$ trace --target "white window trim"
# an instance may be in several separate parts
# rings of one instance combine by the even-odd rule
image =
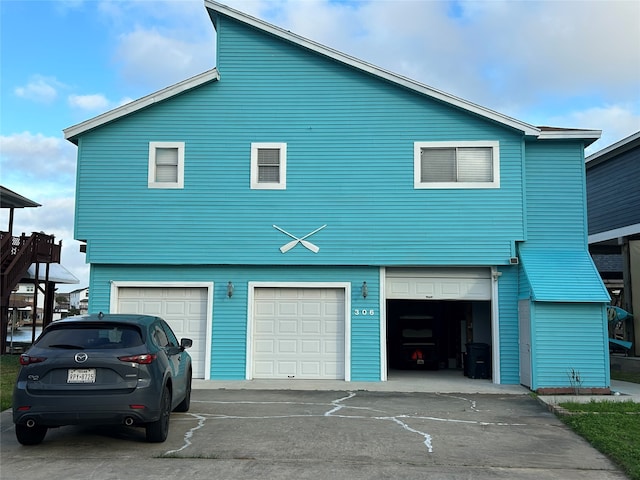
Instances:
[[[169,189],[184,189],[184,166],[185,142],[149,142],[149,153],[148,176],[148,188]],[[156,182],[156,148],[177,148],[178,152],[178,163],[177,182],[173,183],[163,182]]]
[[[499,141],[436,141],[434,142],[414,142],[414,189],[491,189],[500,188],[500,162]],[[421,149],[426,148],[454,148],[456,147],[487,147],[492,148],[493,172],[493,182],[421,182]]]
[[[287,147],[287,143],[251,143],[251,168],[250,179],[251,189],[276,190],[282,190],[286,189],[286,179]],[[280,179],[279,183],[260,183],[258,180],[258,149],[280,149]]]

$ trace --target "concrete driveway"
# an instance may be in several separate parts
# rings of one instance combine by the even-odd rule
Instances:
[[[189,479],[426,479],[529,479],[602,480],[626,478],[612,463],[567,428],[542,405],[528,395],[469,393],[465,394],[407,393],[350,390],[322,391],[258,390],[210,390],[194,390],[190,413],[172,415],[170,436],[163,444],[145,444],[143,429],[66,427],[50,430],[42,444],[34,447],[20,446],[15,439],[9,410],[2,413],[0,478],[39,480],[184,478]]]

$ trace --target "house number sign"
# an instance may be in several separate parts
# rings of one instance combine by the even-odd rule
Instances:
[[[373,309],[354,309],[354,312],[353,312],[355,316],[371,316],[375,315],[375,310]]]

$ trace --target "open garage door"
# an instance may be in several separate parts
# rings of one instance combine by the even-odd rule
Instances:
[[[492,280],[490,268],[387,268],[386,273],[386,291],[387,349],[388,367],[395,369],[455,369],[463,371],[465,354],[469,343],[489,346],[492,340],[491,319]],[[490,370],[490,362],[487,363],[487,377]]]
[[[414,268],[388,268],[386,272],[386,299],[418,300],[491,300],[491,270],[487,268],[430,268],[426,269]]]
[[[117,313],[132,313],[154,315],[164,318],[174,331],[178,339],[186,337],[193,339],[193,345],[188,351],[192,358],[193,372],[193,378],[204,378],[205,372],[207,296],[207,288],[157,287],[119,287],[117,293]]]
[[[254,289],[253,324],[253,378],[331,379],[345,379],[345,289],[335,288],[261,288]]]

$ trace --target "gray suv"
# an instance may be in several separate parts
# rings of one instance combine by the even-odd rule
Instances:
[[[146,439],[150,442],[163,442],[167,438],[171,411],[187,412],[190,405],[192,374],[191,356],[184,350],[192,345],[192,340],[184,338],[178,343],[174,333],[164,320],[155,316],[128,314],[100,314],[61,319],[47,326],[32,347],[20,357],[21,367],[13,393],[13,418],[17,440],[24,445],[38,445],[45,437],[48,428],[80,424],[140,426],[146,428]]]

